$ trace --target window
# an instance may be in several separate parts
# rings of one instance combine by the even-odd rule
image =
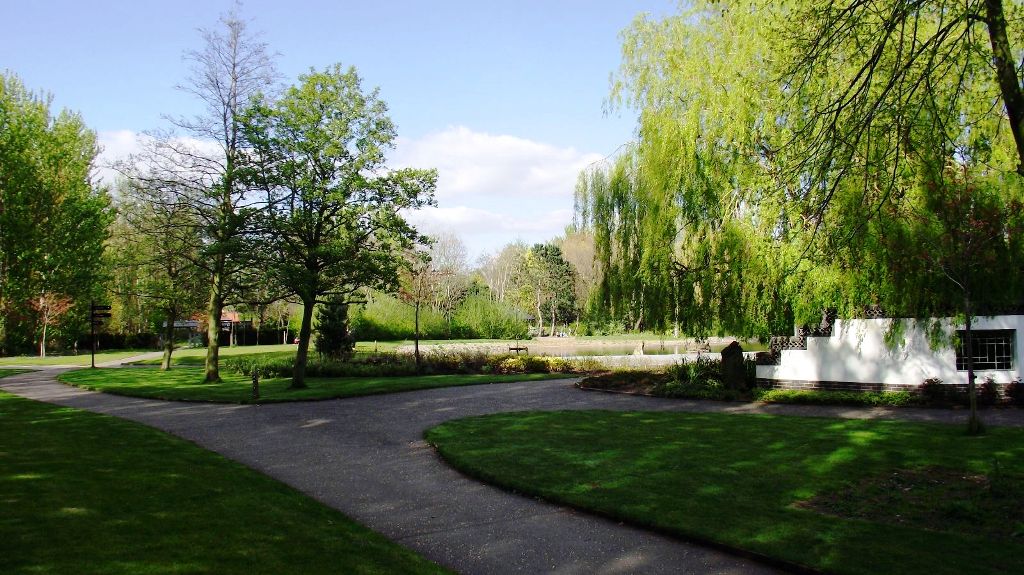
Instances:
[[[972,352],[975,370],[1007,370],[1012,369],[1015,340],[1015,330],[972,330]],[[956,347],[956,369],[963,371],[967,369],[967,359],[964,353],[963,345],[958,343]],[[959,331],[958,335],[961,341],[966,337],[966,331]]]

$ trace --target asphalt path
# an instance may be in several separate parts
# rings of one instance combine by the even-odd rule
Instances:
[[[960,423],[966,415],[951,410],[863,409],[683,401],[579,391],[570,380],[467,386],[337,400],[247,406],[157,401],[91,392],[59,384],[54,378],[61,370],[48,369],[0,379],[0,388],[20,396],[134,420],[192,441],[290,485],[434,561],[462,573],[546,573],[575,574],[660,573],[779,573],[765,564],[512,493],[473,480],[448,467],[423,440],[423,431],[447,420],[476,415],[523,410],[590,409],[769,413],[832,417],[891,418]],[[989,425],[1023,425],[1020,409],[985,414]]]

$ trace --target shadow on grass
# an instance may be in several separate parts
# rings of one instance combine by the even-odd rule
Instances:
[[[33,402],[0,392],[0,573],[230,573],[443,572],[438,567],[284,485],[184,441],[134,423],[71,409]]]
[[[1024,444],[1019,439],[1019,430],[996,429],[981,439],[965,437],[959,428],[906,422],[709,414],[589,412],[552,412],[493,415],[450,422],[428,431],[427,438],[453,466],[487,481],[684,537],[729,546],[826,571],[842,573],[993,573],[1014,571],[1024,550],[1021,540],[992,540],[963,529],[941,532],[829,516],[796,507],[795,503],[821,493],[839,490],[864,477],[898,468],[941,467],[979,473],[989,472],[995,453],[1006,472],[1024,472]]]

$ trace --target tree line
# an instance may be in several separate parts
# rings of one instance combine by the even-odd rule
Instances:
[[[348,303],[367,287],[386,290],[396,287],[405,252],[430,242],[403,218],[400,212],[434,204],[435,170],[388,168],[385,156],[397,134],[377,90],[365,90],[355,69],[336,65],[302,74],[295,85],[279,90],[273,59],[267,47],[236,14],[229,14],[215,30],[203,31],[203,48],[187,54],[193,72],[182,88],[197,98],[205,110],[194,117],[172,117],[172,129],[148,134],[142,151],[116,166],[123,176],[114,193],[95,189],[89,173],[96,155],[95,138],[73,114],[48,117],[48,101],[25,92],[15,78],[4,77],[2,171],[4,259],[2,276],[5,352],[42,333],[66,301],[80,319],[89,296],[100,296],[107,282],[125,298],[158,310],[167,329],[164,366],[169,368],[175,322],[200,307],[205,309],[208,338],[205,379],[218,382],[220,321],[226,306],[244,303],[258,307],[289,299],[302,303],[298,350],[292,386],[303,387],[315,306],[326,303]]]

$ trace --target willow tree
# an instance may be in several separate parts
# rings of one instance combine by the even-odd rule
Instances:
[[[578,207],[595,235],[595,248],[603,274],[596,302],[632,327],[665,328],[671,323],[696,336],[725,331],[749,335],[768,335],[786,314],[771,294],[778,289],[778,275],[769,246],[780,231],[781,201],[771,193],[781,184],[774,170],[777,152],[770,143],[783,137],[782,88],[770,81],[772,48],[769,23],[762,9],[730,10],[699,3],[678,16],[656,21],[642,15],[623,34],[623,62],[612,92],[612,104],[639,108],[638,143],[608,167],[599,167],[584,176],[578,191]]]
[[[720,331],[764,335],[792,321],[807,321],[831,307],[850,317],[867,305],[881,305],[893,313],[923,313],[888,272],[890,255],[878,236],[885,218],[899,218],[907,203],[914,202],[922,166],[958,164],[983,177],[1017,170],[1016,131],[1012,127],[1014,89],[1005,82],[1001,54],[1020,44],[1016,4],[1008,18],[999,2],[971,2],[871,0],[767,3],[754,1],[696,2],[690,10],[657,22],[641,16],[623,35],[623,63],[612,91],[612,104],[639,108],[638,144],[614,166],[587,178],[581,203],[596,235],[611,307],[674,286],[672,316],[694,332]],[[637,287],[614,293],[614,284]],[[644,311],[665,317],[666,309]]]
[[[403,218],[402,211],[432,204],[437,175],[434,170],[388,169],[385,152],[394,146],[396,131],[376,90],[365,92],[355,69],[335,65],[321,72],[313,71],[304,75],[276,101],[257,98],[247,111],[242,124],[247,145],[243,174],[247,183],[263,193],[260,228],[266,251],[265,270],[304,306],[291,388],[304,388],[314,307],[318,304],[343,305],[364,288],[386,289],[395,286],[404,253],[425,239]]]
[[[666,282],[641,276],[667,269],[675,287],[674,314],[698,333],[713,329],[764,335],[791,318],[801,323],[817,318],[824,309],[835,309],[845,317],[855,316],[866,306],[880,306],[895,317],[961,316],[969,323],[972,315],[1018,299],[1022,249],[1009,225],[1021,186],[1024,105],[1020,73],[1010,57],[1024,39],[1020,6],[997,1],[903,0],[787,1],[740,0],[727,2],[697,2],[684,13],[655,22],[641,16],[624,34],[623,64],[613,90],[613,102],[639,108],[638,143],[626,159],[607,171],[609,186],[595,173],[586,181],[582,202],[597,236],[608,284],[633,281],[629,276],[639,264],[641,295]],[[1003,282],[986,281],[996,268],[1004,271]],[[906,251],[928,253],[907,259]],[[969,368],[968,381],[973,398],[973,377]]]

